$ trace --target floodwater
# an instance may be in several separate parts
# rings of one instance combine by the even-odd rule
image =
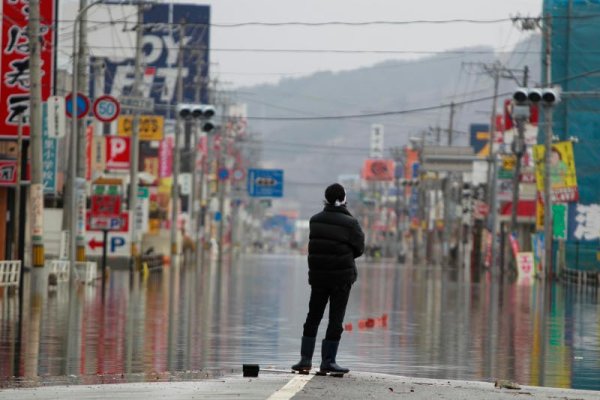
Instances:
[[[117,270],[111,272],[103,291],[100,280],[93,285],[71,285],[64,283],[49,287],[40,271],[28,272],[25,277],[23,303],[19,305],[19,295],[5,289],[0,292],[0,385],[51,383],[54,379],[77,383],[107,382],[109,377],[122,381],[170,376],[193,377],[195,372],[216,369],[240,369],[243,363],[255,363],[264,368],[286,369],[298,360],[302,326],[307,310],[309,291],[305,257],[297,255],[242,255],[233,265],[165,268],[146,275]],[[393,263],[360,261],[359,279],[352,290],[345,320],[348,328],[342,335],[338,363],[351,369],[421,377],[489,381],[509,378],[522,384],[600,390],[600,297],[597,289],[561,284],[516,284],[486,273],[476,277],[450,268],[402,265]],[[313,363],[318,366],[320,354],[317,346]],[[324,337],[325,319],[318,334]]]

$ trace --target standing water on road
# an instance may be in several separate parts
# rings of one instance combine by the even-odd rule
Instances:
[[[4,290],[0,297],[0,386],[43,382],[69,377],[71,381],[83,383],[103,382],[107,376],[122,376],[121,382],[134,374],[154,376],[212,369],[240,369],[243,363],[257,363],[263,368],[287,369],[298,360],[302,327],[307,310],[309,291],[305,256],[285,255],[245,255],[231,265],[209,265],[195,269],[187,265],[153,272],[146,277],[119,270],[111,271],[102,296],[102,284],[73,286],[63,282],[42,291],[32,290],[35,271],[26,273],[22,305],[17,294]],[[511,379],[522,384],[600,390],[600,304],[598,291],[559,283],[522,285],[483,274],[475,279],[456,269],[363,262],[359,263],[359,278],[351,293],[338,359],[340,364],[356,371],[368,371],[420,377],[490,381],[496,379]],[[324,338],[327,312],[320,328],[318,340]],[[312,364],[318,366],[320,353],[317,347]]]

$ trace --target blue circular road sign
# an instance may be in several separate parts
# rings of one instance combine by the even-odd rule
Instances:
[[[89,111],[90,107],[90,102],[88,97],[81,93],[78,92],[76,102],[77,100],[77,118],[80,119],[87,115]],[[73,113],[73,93],[69,93],[65,99],[66,111],[66,115],[71,118]]]

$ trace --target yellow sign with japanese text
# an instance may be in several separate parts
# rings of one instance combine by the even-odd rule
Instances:
[[[553,143],[551,147],[550,170],[551,194],[553,202],[572,202],[578,200],[578,192],[575,165],[572,142],[568,141]],[[545,145],[537,145],[533,147],[533,155],[535,164],[536,180],[537,189],[542,194],[544,190],[545,151]]]
[[[139,118],[139,140],[150,141],[158,141],[163,139],[164,127],[164,117],[152,115],[141,115]],[[126,136],[130,137],[133,127],[133,115],[121,115],[118,120],[118,136]]]

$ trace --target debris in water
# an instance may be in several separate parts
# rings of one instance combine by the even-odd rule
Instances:
[[[517,390],[521,389],[520,385],[517,383],[512,381],[506,380],[496,380],[495,383],[495,387],[498,388],[513,389]]]

